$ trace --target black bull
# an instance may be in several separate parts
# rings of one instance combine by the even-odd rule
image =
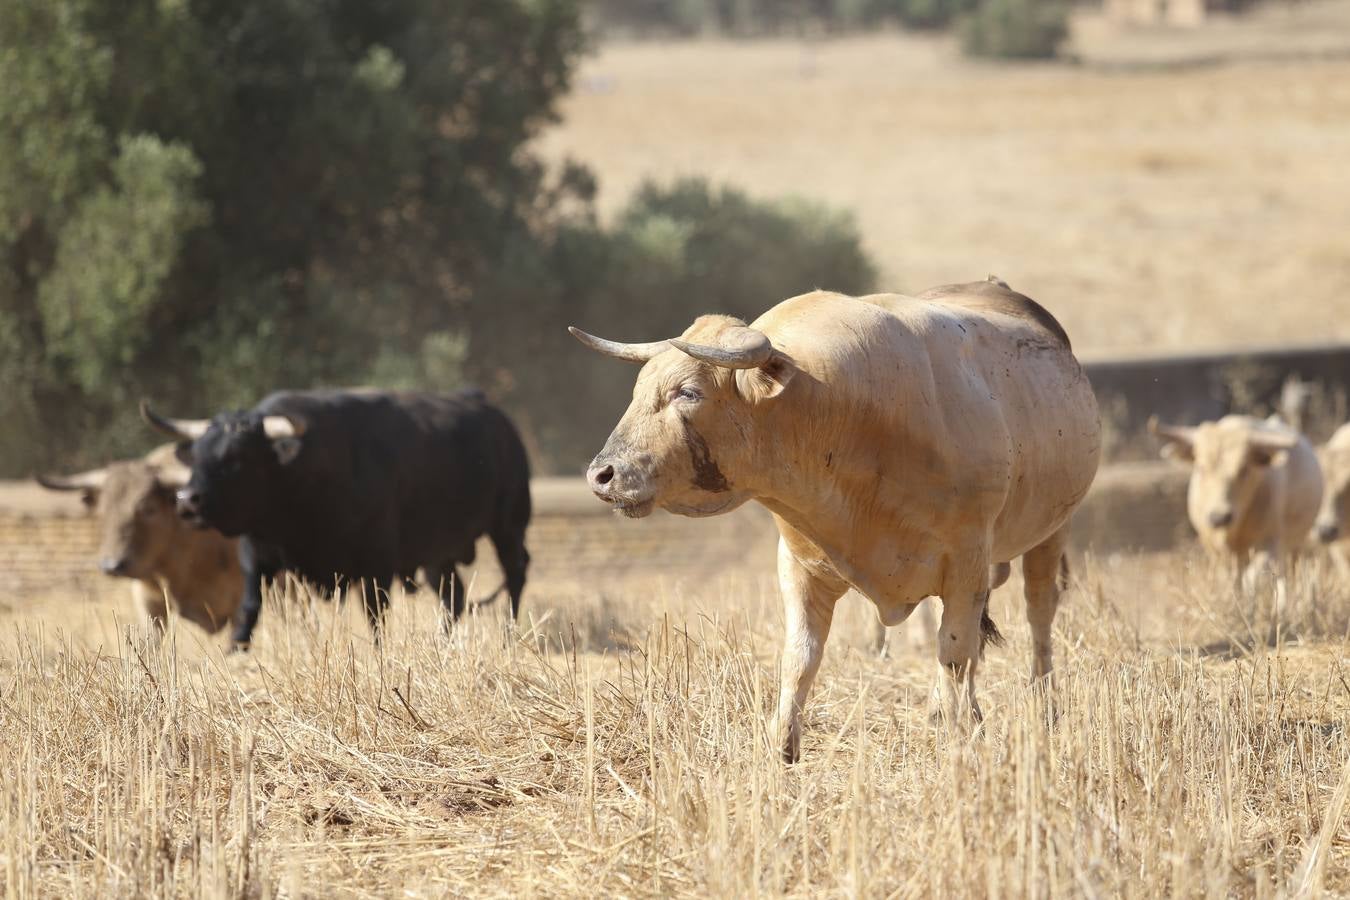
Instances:
[[[507,417],[475,390],[451,394],[335,390],[274,392],[250,411],[221,413],[209,422],[164,419],[143,408],[152,425],[186,439],[180,450],[193,471],[178,500],[181,515],[239,538],[245,587],[232,638],[237,647],[248,647],[260,612],[263,581],[290,571],[326,595],[334,586],[361,581],[363,604],[376,636],[394,578],[411,580],[420,567],[453,621],[465,608],[464,586],[455,566],[473,562],[477,537],[489,536],[503,569],[513,617],[517,614],[530,558],[523,541],[531,511],[528,462],[519,435]]]

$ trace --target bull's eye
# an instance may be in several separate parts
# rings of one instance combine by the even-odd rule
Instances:
[[[671,392],[671,401],[696,402],[702,399],[702,394],[698,389],[690,385],[682,385]]]

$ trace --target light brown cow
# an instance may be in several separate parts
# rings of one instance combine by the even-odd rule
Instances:
[[[1319,453],[1325,484],[1321,509],[1315,523],[1315,535],[1320,542],[1327,545],[1337,566],[1344,577],[1350,577],[1350,422],[1339,428]]]
[[[928,596],[942,597],[943,609],[937,644],[947,711],[979,717],[974,675],[984,641],[998,636],[986,608],[995,565],[1022,556],[1034,650],[1033,676],[1047,676],[1051,668],[1051,626],[1058,602],[1066,524],[1096,475],[1101,432],[1094,395],[1061,327],[1042,307],[998,282],[937,287],[919,296],[877,295],[858,298],[820,291],[783,301],[750,325],[722,315],[699,317],[680,339],[644,344],[620,344],[572,330],[583,343],[607,355],[643,364],[627,411],[587,472],[594,493],[625,515],[640,518],[656,507],[687,516],[717,515],[754,499],[772,511],[780,532],[778,572],[787,621],[775,731],[788,760],[798,756],[802,707],[819,667],[837,599],[851,586],[873,602],[884,625],[900,624]]]
[[[169,609],[213,634],[229,622],[242,597],[243,584],[237,553],[237,542],[211,530],[198,529],[180,519],[175,508],[175,492],[186,483],[189,472],[175,457],[173,443],[156,449],[139,460],[112,463],[104,468],[68,477],[38,477],[39,483],[52,490],[82,491],[84,502],[101,517],[100,569],[107,575],[132,579],[132,592],[154,625],[162,630]]]
[[[1160,424],[1154,417],[1148,429],[1165,442],[1162,455],[1191,464],[1187,506],[1188,516],[1203,545],[1215,555],[1232,555],[1249,576],[1262,569],[1282,569],[1283,561],[1304,542],[1316,518],[1323,488],[1321,471],[1311,445],[1301,434],[1275,418],[1265,420],[1245,415],[1231,415],[1193,427]]]

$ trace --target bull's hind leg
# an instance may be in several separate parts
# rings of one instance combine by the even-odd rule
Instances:
[[[1027,617],[1031,632],[1033,649],[1032,678],[1038,680],[1050,676],[1052,669],[1052,626],[1059,602],[1061,591],[1066,587],[1067,573],[1067,562],[1065,554],[1067,543],[1067,528],[1063,528],[1048,539],[1022,556]]]
[[[530,556],[525,546],[523,530],[503,533],[494,533],[490,536],[505,578],[505,587],[510,598],[512,621],[517,618],[525,585]]]
[[[363,606],[374,641],[377,645],[381,643],[383,620],[390,603],[389,596],[392,578],[362,579],[359,583]]]

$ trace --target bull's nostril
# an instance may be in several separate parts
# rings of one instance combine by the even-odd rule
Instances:
[[[595,471],[593,477],[595,484],[603,486],[611,482],[614,476],[614,469],[612,465],[606,465]]]
[[[1337,540],[1339,536],[1339,528],[1335,525],[1323,525],[1318,527],[1318,536],[1321,542],[1326,543],[1331,543]]]
[[[1209,520],[1211,525],[1215,527],[1223,527],[1231,524],[1233,516],[1232,512],[1227,510],[1210,512]]]

